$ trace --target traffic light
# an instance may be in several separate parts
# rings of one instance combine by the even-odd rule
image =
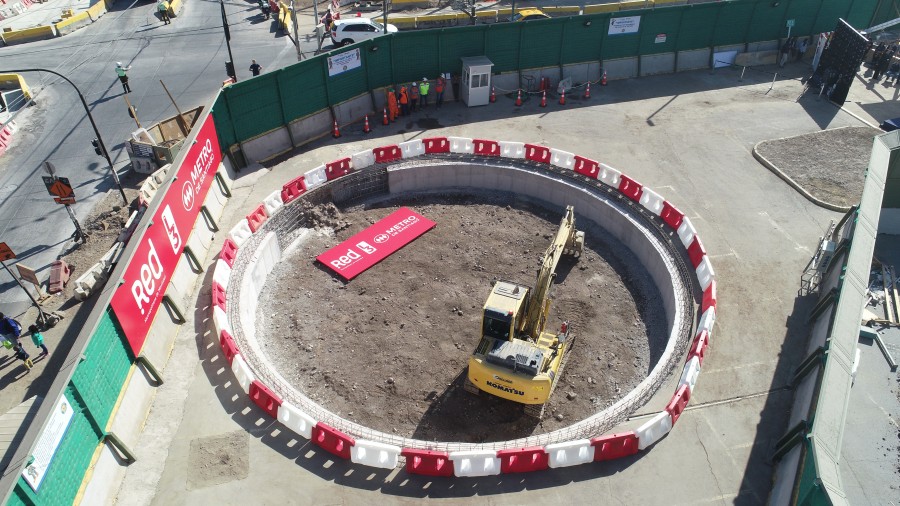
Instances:
[[[226,75],[232,78],[236,78],[236,75],[234,67],[233,62],[229,61],[226,61],[225,64],[226,71]]]
[[[94,139],[90,142],[94,148],[95,152],[97,155],[102,156],[103,154],[98,139]]]

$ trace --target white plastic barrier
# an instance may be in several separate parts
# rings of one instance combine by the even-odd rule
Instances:
[[[469,138],[455,137],[448,137],[448,141],[450,142],[450,152],[455,153],[459,153],[470,154],[474,153],[474,144],[473,139]]]
[[[454,475],[460,477],[478,477],[495,475],[500,474],[501,468],[501,464],[500,459],[496,457],[496,451],[486,450],[472,450],[470,451],[458,451],[449,453],[449,459],[453,461],[454,469]]]
[[[223,259],[217,259],[213,272],[213,280],[224,288],[227,289],[230,278],[231,268]]]
[[[503,157],[518,159],[525,159],[525,150],[524,143],[518,142],[499,141],[500,149],[501,153],[499,154]]]
[[[269,218],[273,217],[283,206],[283,200],[281,196],[281,189],[276,190],[266,197],[263,202],[264,208]]]
[[[716,318],[716,314],[715,307],[709,307],[702,315],[699,323],[697,331],[698,333],[705,330],[711,335]]]
[[[682,224],[678,227],[677,233],[684,247],[688,248],[693,241],[694,236],[696,235],[696,231],[691,222],[689,218],[684,217]]]
[[[421,139],[419,139],[398,143],[401,150],[401,154],[403,159],[411,158],[425,154],[425,147]]]
[[[661,196],[648,188],[644,187],[642,191],[642,195],[640,199],[640,204],[658,217],[661,213],[665,199]]]
[[[298,408],[285,401],[278,407],[278,420],[289,429],[299,435],[307,439],[311,439],[312,435],[312,429],[317,423],[315,419]]]
[[[152,173],[150,177],[157,185],[161,185],[165,182],[168,171],[172,164],[165,164],[159,169]]]
[[[281,259],[281,251],[275,232],[268,232],[252,255],[252,262],[256,262],[261,270],[263,284],[265,281],[265,277],[271,272],[274,267]]]
[[[229,334],[233,334],[228,320],[227,315],[222,309],[217,306],[213,308],[213,324],[215,329],[216,335],[215,337],[217,341],[221,335],[222,330],[226,330]]]
[[[566,169],[573,169],[575,164],[575,154],[553,148],[551,148],[551,154],[550,163],[555,166]]]
[[[638,445],[639,450],[643,450],[660,440],[664,436],[672,429],[672,423],[670,414],[666,411],[662,411],[634,431],[639,438]]]
[[[704,256],[696,269],[697,278],[702,290],[706,290],[709,285],[715,278],[715,273],[708,256]]]
[[[235,375],[239,385],[244,392],[244,393],[249,395],[250,386],[255,379],[253,373],[240,354],[234,356],[232,363],[232,370]]]
[[[369,151],[364,151],[351,155],[351,165],[354,170],[360,170],[367,167],[374,165],[375,161],[375,156],[373,150],[367,150]]]
[[[615,188],[618,188],[620,182],[621,172],[603,163],[600,163],[601,171],[599,179],[606,184]]]
[[[548,445],[544,448],[549,457],[549,468],[560,468],[588,463],[593,461],[595,448],[590,444],[590,440],[586,439],[581,439],[568,442],[557,443]]]
[[[253,235],[253,233],[250,229],[249,224],[246,219],[241,219],[230,231],[228,236],[239,248],[245,243],[247,239]]]
[[[695,356],[684,365],[683,371],[678,386],[687,385],[692,394],[697,380],[699,376],[701,367],[699,357]]]
[[[304,180],[307,190],[317,187],[327,182],[327,178],[324,164],[304,173]]]
[[[351,462],[377,468],[392,469],[397,466],[400,454],[402,449],[399,447],[382,443],[364,440],[356,440],[354,445],[351,449]]]

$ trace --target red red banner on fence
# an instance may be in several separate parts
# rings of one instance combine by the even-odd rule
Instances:
[[[212,116],[207,116],[194,143],[190,147],[177,172],[176,179],[166,190],[149,226],[143,234],[131,260],[122,277],[122,282],[113,296],[111,304],[135,355],[139,354],[162,299],[216,172],[221,161],[221,152]]]
[[[436,223],[405,207],[396,211],[368,228],[346,240],[337,246],[317,256],[317,260],[348,281],[355,277],[400,249],[434,227]]]

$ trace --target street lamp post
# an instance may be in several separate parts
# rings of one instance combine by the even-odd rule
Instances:
[[[108,162],[110,171],[114,181],[119,190],[125,204],[129,203],[117,173],[114,168],[113,163],[100,133],[86,101],[79,88],[73,82],[63,75],[57,72],[47,69],[33,68],[31,69],[9,70],[0,70],[1,73],[38,72],[47,72],[55,75],[61,78],[70,84],[75,90],[78,95],[98,141],[103,155]]]
[[[237,78],[230,43],[230,31],[226,15],[224,0],[220,0],[221,14],[224,34],[229,57],[229,61],[233,75],[228,76],[233,79],[234,83],[237,83]]]

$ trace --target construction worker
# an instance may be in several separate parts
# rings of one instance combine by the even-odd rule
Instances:
[[[399,99],[401,111],[403,116],[407,116],[409,113],[409,91],[405,85],[400,87],[400,95]]]
[[[435,84],[436,98],[436,104],[439,109],[442,106],[444,89],[446,83],[444,77],[440,74],[437,79]]]
[[[165,0],[157,0],[157,9],[164,24],[170,24],[169,12],[169,3]]]
[[[411,108],[410,106],[412,112],[416,112],[418,108],[417,109],[417,105],[419,100],[420,92],[417,82],[413,82],[410,89],[410,102]]]
[[[421,98],[421,103],[423,110],[428,104],[428,97],[430,89],[430,84],[427,78],[423,76],[422,81],[419,87],[419,90]]]
[[[130,93],[131,91],[130,86],[128,80],[127,71],[131,69],[131,66],[123,66],[121,62],[117,62],[115,70],[120,81],[123,87],[124,93]]]
[[[393,87],[388,90],[387,96],[388,112],[389,120],[392,122],[396,120],[399,115],[399,111],[397,97],[396,93]]]

